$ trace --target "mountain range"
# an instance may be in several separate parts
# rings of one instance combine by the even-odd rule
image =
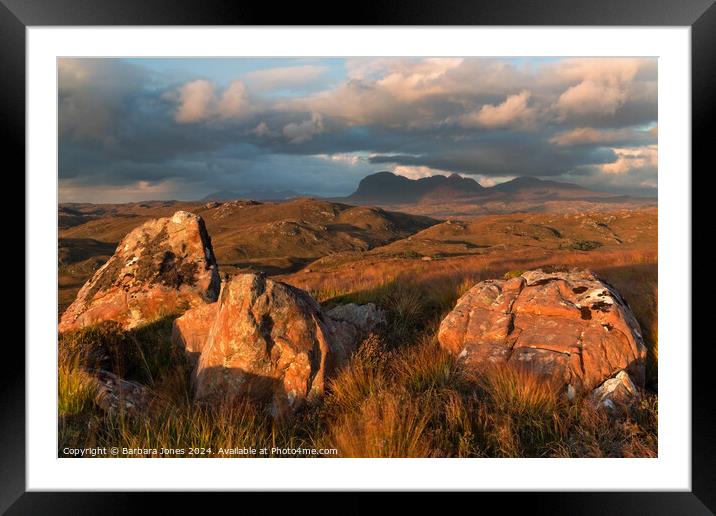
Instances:
[[[447,176],[438,175],[417,179],[411,179],[385,171],[367,176],[361,180],[356,191],[345,199],[345,202],[363,204],[367,203],[384,204],[409,204],[442,201],[459,201],[473,198],[486,201],[499,200],[561,200],[572,199],[576,200],[618,198],[623,196],[588,189],[575,184],[544,180],[532,177],[521,177],[490,187],[483,187],[473,179],[454,174]]]

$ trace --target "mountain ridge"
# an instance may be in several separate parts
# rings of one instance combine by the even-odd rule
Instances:
[[[526,176],[519,177],[491,187],[484,187],[472,178],[465,178],[457,174],[447,176],[437,175],[424,178],[412,179],[387,171],[382,171],[364,177],[352,194],[344,198],[347,202],[405,204],[446,200],[464,200],[470,198],[476,198],[488,200],[497,200],[513,198],[526,199],[555,199],[624,198],[617,194],[593,190],[571,183],[565,183]]]

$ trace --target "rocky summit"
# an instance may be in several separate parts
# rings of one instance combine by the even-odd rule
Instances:
[[[477,284],[459,299],[455,308],[440,324],[438,338],[441,346],[463,359],[469,368],[478,370],[493,364],[510,364],[526,368],[541,376],[562,383],[569,397],[579,392],[588,392],[613,379],[611,383],[644,386],[644,363],[646,352],[639,326],[630,308],[613,288],[588,271],[552,272],[536,270],[508,280],[486,280]],[[611,389],[608,384],[595,394],[603,405],[608,393],[618,390],[622,394],[631,389]]]
[[[199,354],[195,375],[195,394],[197,399],[207,401],[240,398],[269,402],[274,416],[283,417],[323,394],[327,379],[351,354],[361,338],[386,320],[374,305],[349,305],[335,312],[336,319],[323,312],[317,302],[305,291],[267,278],[261,274],[241,274],[233,277],[223,285],[220,297],[216,303],[188,311],[174,322],[173,340],[190,354]]]
[[[131,328],[169,314],[216,300],[219,294],[220,280],[210,238],[201,217],[185,211],[178,211],[173,216],[148,221],[132,231],[122,239],[111,257],[80,290],[75,300],[62,315],[59,326],[59,332],[77,329],[105,321],[115,321],[125,328]]]

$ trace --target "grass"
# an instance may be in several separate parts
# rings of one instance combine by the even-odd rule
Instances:
[[[638,264],[631,266],[595,268],[595,271],[615,288],[629,305],[640,325],[647,350],[646,369],[646,384],[653,390],[657,390],[658,378],[658,268],[656,264]]]
[[[221,456],[218,448],[335,448],[342,457],[648,457],[657,456],[657,395],[647,392],[638,408],[622,418],[612,419],[593,409],[584,399],[567,400],[553,386],[540,382],[526,372],[509,368],[497,368],[473,375],[437,345],[436,334],[440,319],[453,307],[456,300],[479,279],[499,276],[521,268],[506,262],[499,272],[472,269],[429,270],[425,275],[407,274],[387,275],[369,287],[351,291],[336,283],[333,296],[321,298],[325,306],[349,302],[374,302],[388,312],[388,330],[363,342],[349,363],[330,381],[321,405],[306,408],[290,421],[274,421],[263,406],[238,403],[210,407],[193,402],[190,369],[182,353],[170,345],[171,316],[144,327],[124,332],[114,325],[103,325],[60,336],[60,449],[66,446],[116,446],[122,448],[210,448],[209,456]],[[641,323],[649,351],[648,375],[653,386],[657,381],[656,264],[615,265],[611,264],[597,271],[623,293]],[[162,411],[148,418],[106,417],[96,406],[88,371],[101,367],[146,384],[168,401]]]

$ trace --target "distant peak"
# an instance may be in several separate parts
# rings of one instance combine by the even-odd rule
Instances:
[[[543,182],[542,180],[536,177],[528,176],[521,176],[512,180],[512,182],[519,183],[525,183],[523,184],[531,183],[535,184]]]

